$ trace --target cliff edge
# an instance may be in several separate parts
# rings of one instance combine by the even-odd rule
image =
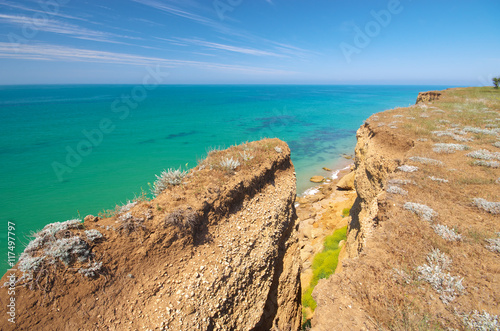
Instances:
[[[298,330],[300,326],[300,260],[297,236],[297,219],[294,206],[296,192],[294,171],[288,146],[278,139],[268,139],[229,148],[224,151],[216,150],[178,182],[160,189],[156,198],[139,200],[121,207],[108,217],[87,216],[83,225],[77,221],[50,224],[37,234],[16,267],[15,296],[15,324],[2,321],[2,330],[83,330],[98,329],[121,330],[135,329],[178,330]],[[0,301],[4,317],[9,297],[2,294]],[[8,272],[1,280],[9,286]]]
[[[320,280],[313,293],[317,306],[312,322],[312,330],[498,330],[500,326],[500,189],[500,91],[486,88],[451,89],[419,95],[418,104],[410,107],[393,109],[371,116],[358,131],[355,164],[355,186],[358,195],[351,211],[346,248],[346,257],[342,262],[342,270],[327,279]]]

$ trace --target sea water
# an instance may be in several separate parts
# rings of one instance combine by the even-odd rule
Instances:
[[[352,154],[356,141],[355,132],[371,114],[391,108],[413,104],[419,91],[442,89],[437,86],[340,86],[248,85],[158,86],[150,90],[132,85],[44,85],[40,86],[0,86],[0,166],[1,172],[0,227],[0,268],[2,275],[7,268],[8,222],[15,225],[15,231],[9,235],[17,237],[15,252],[18,256],[30,239],[29,235],[49,223],[83,217],[127,202],[144,191],[149,192],[149,186],[163,169],[172,168],[190,169],[213,148],[226,148],[232,145],[268,137],[277,137],[289,143],[297,175],[297,186],[299,194],[314,185],[308,181],[312,175],[332,175],[321,168],[337,169],[345,167],[348,162],[340,154]]]

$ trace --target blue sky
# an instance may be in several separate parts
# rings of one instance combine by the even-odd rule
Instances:
[[[52,0],[0,0],[0,84],[140,83],[148,73],[148,66],[167,74],[163,84],[287,84],[409,84],[482,85],[490,82],[492,76],[500,76],[500,1],[467,1],[389,0],[385,1],[226,0],[114,0],[110,1]]]

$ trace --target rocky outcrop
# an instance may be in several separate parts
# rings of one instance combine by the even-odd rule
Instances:
[[[436,100],[438,100],[442,94],[441,92],[437,91],[429,91],[427,92],[420,92],[418,95],[416,102],[416,104],[430,102]]]
[[[16,287],[16,295],[19,299],[16,308],[16,330],[77,330],[104,329],[115,330],[138,329],[177,330],[298,330],[300,325],[300,259],[297,235],[297,217],[295,213],[295,175],[288,146],[278,139],[269,139],[211,153],[207,159],[187,175],[181,185],[171,186],[153,200],[140,201],[118,211],[116,215],[106,218],[88,217],[84,224],[85,230],[98,230],[104,237],[89,244],[89,261],[102,263],[102,267],[87,277],[81,272],[84,266],[76,260],[67,266],[56,261],[53,265],[36,269],[32,279],[19,282]],[[83,236],[84,230],[76,228],[54,235],[70,237]],[[221,162],[230,158],[239,159],[240,164],[233,168],[223,167]],[[0,304],[6,308],[5,296],[0,296]],[[2,325],[3,330],[13,329],[13,325]],[[36,254],[46,254],[41,250]]]

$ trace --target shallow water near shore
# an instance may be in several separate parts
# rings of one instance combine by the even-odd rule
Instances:
[[[21,253],[30,233],[38,230],[48,223],[80,217],[114,207],[141,194],[141,190],[149,192],[149,185],[164,168],[193,168],[210,148],[221,148],[266,137],[277,137],[289,143],[297,175],[297,188],[299,194],[314,185],[308,179],[314,175],[332,176],[321,168],[341,169],[353,161],[342,158],[340,154],[352,154],[356,141],[355,132],[367,117],[374,113],[399,106],[407,106],[414,103],[419,91],[442,89],[438,86],[301,86],[288,85],[276,86],[252,85],[228,86],[159,86],[149,91],[132,85],[51,85],[47,86],[22,86],[0,87],[0,147],[2,178],[0,185],[3,197],[0,201],[0,215],[2,222],[0,257],[1,274],[7,269],[7,222],[15,222],[16,254]]]

